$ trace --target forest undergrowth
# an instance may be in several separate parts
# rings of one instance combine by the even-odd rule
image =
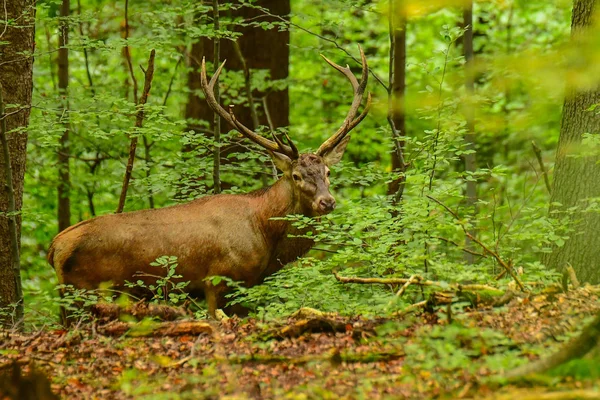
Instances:
[[[8,330],[0,331],[0,370],[18,375],[25,370],[25,377],[4,381],[0,386],[5,392],[31,385],[37,371],[47,375],[53,392],[65,398],[163,399],[228,398],[282,398],[297,399],[320,398],[491,398],[495,399],[598,398],[597,388],[600,371],[597,354],[569,362],[546,374],[506,380],[504,374],[522,364],[558,350],[584,327],[600,309],[600,287],[588,285],[564,292],[559,285],[548,285],[526,295],[517,294],[503,306],[477,305],[457,298],[445,305],[430,304],[383,318],[356,316],[350,317],[303,308],[287,318],[259,319],[223,318],[219,321],[189,318],[182,309],[143,303],[134,304],[115,321],[115,307],[107,304],[97,306],[94,320],[79,323],[70,330],[52,329],[42,326],[25,333]],[[152,314],[175,321],[156,322],[142,316]]]

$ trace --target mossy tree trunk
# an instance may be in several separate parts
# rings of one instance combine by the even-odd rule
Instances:
[[[581,281],[600,283],[600,213],[583,211],[588,203],[588,199],[600,197],[600,158],[599,154],[589,155],[583,153],[586,149],[582,142],[583,134],[587,133],[596,135],[600,134],[600,117],[596,111],[591,111],[590,107],[600,103],[600,86],[584,89],[568,88],[564,104],[559,143],[557,152],[551,201],[551,214],[564,211],[571,207],[580,207],[570,216],[571,226],[574,230],[563,246],[555,246],[550,254],[545,257],[544,261],[547,266],[561,270],[568,264],[572,265]],[[598,33],[595,14],[599,11],[600,0],[575,0],[573,5],[572,28],[572,45],[576,48],[590,40]],[[588,56],[585,51],[577,51],[575,57],[579,58],[571,61],[575,65],[586,62]]]

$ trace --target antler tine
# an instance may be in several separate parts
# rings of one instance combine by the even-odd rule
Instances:
[[[350,81],[353,87],[355,93],[359,86],[359,84],[356,78],[347,64],[345,68],[344,68],[328,59],[328,58],[321,54],[320,56],[331,66],[347,77]]]
[[[299,157],[299,153],[298,149],[293,142],[289,136],[285,131],[284,134],[284,135],[292,151],[295,160],[296,159]]]
[[[231,117],[224,108],[219,105],[214,96],[214,85],[218,78],[223,67],[224,67],[226,60],[219,67],[210,81],[210,83],[208,83],[206,72],[205,58],[203,57],[201,65],[201,86],[206,98],[208,104],[220,117],[225,119],[229,123],[233,125],[233,122]]]
[[[327,153],[332,149],[357,125],[366,117],[371,103],[371,95],[368,93],[367,104],[358,118],[355,118],[361,103],[363,95],[367,85],[369,72],[365,54],[359,45],[362,67],[361,80],[359,83],[349,67],[344,68],[334,63],[325,57],[322,56],[331,66],[347,77],[353,87],[354,97],[351,106],[343,123],[336,133],[324,142],[315,153],[322,156]]]
[[[283,133],[289,145],[291,152],[292,159],[297,159],[299,155],[298,149],[288,135],[286,132]],[[280,148],[287,148],[288,146],[283,143],[277,136],[273,131],[271,133],[273,137],[273,138]],[[289,156],[291,155],[287,154],[285,154]]]
[[[206,71],[205,58],[203,57],[201,65],[201,85],[208,104],[220,117],[224,119],[239,132],[244,136],[261,146],[270,151],[281,153],[291,157],[297,156],[297,151],[294,151],[292,147],[274,142],[259,135],[245,126],[235,118],[232,107],[227,111],[218,103],[214,95],[214,86],[225,64],[225,60],[216,71],[208,83]]]

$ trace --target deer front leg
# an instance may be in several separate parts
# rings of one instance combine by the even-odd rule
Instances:
[[[231,291],[224,282],[214,285],[210,282],[207,282],[205,290],[205,295],[208,306],[209,315],[214,319],[216,319],[215,313],[217,309],[223,310],[228,316],[235,315],[243,317],[248,315],[248,309],[239,304],[227,307],[227,302],[230,300],[225,296]]]

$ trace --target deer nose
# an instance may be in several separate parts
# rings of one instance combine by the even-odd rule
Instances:
[[[319,207],[322,211],[326,212],[330,212],[334,210],[336,205],[336,203],[335,199],[331,197],[332,198],[325,198],[320,200],[319,203]]]

